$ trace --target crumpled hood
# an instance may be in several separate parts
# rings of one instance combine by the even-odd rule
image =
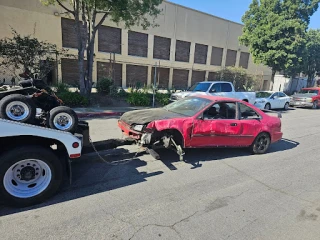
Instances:
[[[120,119],[121,120],[130,125],[135,124],[146,124],[153,121],[157,120],[170,119],[182,117],[183,115],[171,112],[168,111],[163,108],[156,108],[154,109],[136,110],[127,112],[122,115]]]

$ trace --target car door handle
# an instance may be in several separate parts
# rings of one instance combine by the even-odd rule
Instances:
[[[230,123],[230,126],[237,126],[237,123]]]

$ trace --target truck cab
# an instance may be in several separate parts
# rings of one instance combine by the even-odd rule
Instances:
[[[200,95],[217,96],[232,98],[233,98],[248,102],[251,104],[255,104],[255,99],[256,97],[255,92],[236,92],[234,86],[232,82],[222,81],[206,81],[202,82],[198,82],[196,83],[186,91],[171,94],[170,100],[171,102],[184,98],[184,97]]]

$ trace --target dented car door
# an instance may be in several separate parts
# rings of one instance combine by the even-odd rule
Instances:
[[[191,136],[190,147],[199,147],[222,146],[235,146],[239,145],[238,140],[241,133],[242,126],[241,125],[241,121],[237,119],[236,108],[236,103],[223,103],[219,102],[221,103],[216,103],[208,108],[203,114],[203,116],[194,119],[192,132]]]

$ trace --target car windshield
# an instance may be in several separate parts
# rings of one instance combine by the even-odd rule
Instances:
[[[317,95],[318,94],[318,90],[310,89],[303,89],[299,91],[299,94],[304,94]]]
[[[195,84],[191,87],[190,87],[189,91],[198,92],[206,92],[209,88],[211,84],[212,83],[197,83]]]
[[[269,92],[257,92],[256,94],[256,98],[267,98],[271,96],[273,94]]]
[[[208,99],[193,97],[191,98],[185,98],[172,103],[164,107],[164,109],[166,109],[168,111],[180,114],[187,116],[193,116],[200,111],[209,105],[212,101]]]

